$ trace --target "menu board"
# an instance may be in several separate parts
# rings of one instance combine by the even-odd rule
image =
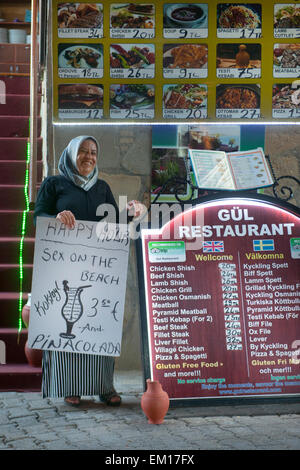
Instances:
[[[160,229],[142,229],[141,250],[143,282],[142,306],[144,359],[145,374],[153,380],[159,380],[171,400],[213,398],[300,395],[299,357],[300,313],[300,217],[296,209],[289,205],[279,206],[270,198],[264,197],[248,198],[219,198],[202,203],[179,214]]]
[[[138,1],[118,3],[111,0],[94,3],[83,0],[79,2],[64,2],[54,0],[52,4],[53,70],[53,120],[95,120],[161,121],[207,121],[226,120],[267,122],[271,120],[298,120],[300,112],[300,88],[299,84],[300,68],[300,4],[275,0],[257,0],[250,2],[215,0],[201,2],[194,0],[179,3],[156,0],[147,3]],[[61,102],[61,86],[78,83],[98,87],[101,92],[101,101],[86,99],[86,94],[79,90],[76,101]]]

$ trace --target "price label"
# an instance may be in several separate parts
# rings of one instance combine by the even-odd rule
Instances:
[[[276,66],[274,66],[273,69],[273,77],[278,78],[299,78],[300,76],[300,67],[289,68],[287,67],[283,68]]]
[[[233,329],[231,328],[239,329],[241,327],[240,322],[228,321],[226,322],[225,323],[225,328],[228,328]]]
[[[58,74],[59,78],[102,78],[103,76],[103,69],[93,69],[77,68],[79,69],[71,68],[59,68],[58,70]]]
[[[216,118],[221,119],[256,119],[260,118],[260,109],[258,108],[256,109],[217,109],[216,112]]]
[[[260,78],[261,76],[261,69],[259,68],[247,67],[249,68],[217,68],[217,78],[239,78],[243,79]]]
[[[224,307],[224,312],[225,314],[229,314],[234,313],[232,314],[239,313],[240,313],[239,307]]]
[[[222,288],[223,292],[234,292],[238,290],[237,286],[235,285],[222,285]]]
[[[133,38],[140,39],[150,39],[155,37],[155,32],[154,28],[145,29],[123,28],[111,28],[110,31],[110,37],[113,38],[122,38],[135,39]]]
[[[207,38],[208,36],[208,28],[201,28],[197,29],[187,28],[164,28],[163,33],[164,38],[168,38],[187,39],[194,39]]]
[[[207,108],[202,108],[204,109],[163,109],[163,117],[166,119],[203,119],[207,118]]]
[[[155,74],[154,66],[151,68],[146,69],[142,68],[138,68],[116,69],[112,69],[111,67],[110,73],[110,77],[113,78],[123,78],[125,79],[130,78],[137,79],[135,78],[145,79],[150,78],[154,78]]]
[[[262,32],[261,28],[252,28],[254,29],[248,28],[218,28],[217,31],[217,37],[220,38],[234,38],[247,39],[249,38],[254,39],[258,39],[262,37]]]
[[[238,297],[238,293],[233,293],[229,292],[231,293],[223,293],[223,299],[237,299]]]
[[[59,109],[59,118],[62,119],[102,119],[103,117],[103,109],[89,109],[91,110],[85,109]]]
[[[163,74],[164,78],[174,78],[178,79],[183,78],[181,79],[206,78],[208,75],[208,71],[207,67],[197,69],[195,68],[173,68],[175,69],[165,68],[163,70]]]
[[[154,109],[137,110],[131,109],[110,109],[110,117],[113,119],[153,119],[154,117]]]
[[[275,28],[274,31],[274,37],[277,38],[287,39],[288,38],[300,38],[300,28]]]
[[[288,108],[286,109],[273,109],[272,112],[272,116],[273,118],[282,119],[289,119],[294,118],[299,119],[300,117],[300,108]]]
[[[103,29],[101,28],[59,28],[58,31],[58,37],[61,38],[80,38],[95,39],[102,38],[103,36]]]
[[[241,329],[231,328],[227,328],[229,329],[225,329],[226,340],[230,337],[236,337],[234,338],[239,339],[239,343],[240,342],[242,341],[241,334]]]
[[[223,305],[228,306],[235,306],[239,304],[239,301],[235,299],[227,299],[223,301]]]
[[[226,349],[229,350],[242,350],[243,348],[242,349],[242,344],[227,344]]]
[[[224,314],[225,321],[240,321],[240,315],[236,314],[226,314],[225,316]]]
[[[234,336],[232,336],[230,335],[226,337],[226,343],[231,344],[235,344],[242,343],[242,338],[239,336],[232,335]]]
[[[218,265],[221,270],[235,270],[236,268],[236,264],[230,263],[219,263],[219,265]]]

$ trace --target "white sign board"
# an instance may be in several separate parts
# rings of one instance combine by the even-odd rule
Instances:
[[[121,351],[122,328],[126,288],[128,257],[130,240],[127,225],[121,225],[83,221],[77,221],[75,228],[71,230],[54,218],[37,217],[37,222],[32,287],[30,320],[28,338],[29,347],[36,349],[111,356],[119,356]]]

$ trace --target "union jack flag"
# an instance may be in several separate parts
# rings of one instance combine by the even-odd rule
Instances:
[[[224,252],[224,242],[222,241],[204,241],[203,244],[203,252]]]

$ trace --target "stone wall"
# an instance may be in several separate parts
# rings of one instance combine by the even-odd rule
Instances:
[[[58,159],[62,150],[73,137],[83,134],[95,136],[100,143],[101,148],[100,163],[100,177],[108,182],[117,201],[120,196],[127,195],[128,200],[137,199],[149,206],[151,177],[151,128],[147,126],[131,126],[127,125],[121,126],[108,125],[102,126],[54,126],[54,140],[53,158],[48,161],[49,174],[55,174]],[[122,350],[121,357],[117,359],[117,368],[125,370],[142,368],[140,341],[139,308],[138,281],[136,263],[135,245],[132,241],[130,254],[123,335]],[[281,126],[268,126],[266,133],[265,153],[270,155],[271,160],[276,176],[290,175],[300,179],[300,126]],[[294,196],[290,202],[300,207],[300,187],[294,184]],[[272,195],[272,189],[267,189],[264,193]]]
[[[135,198],[148,206],[149,200],[151,165],[151,130],[145,126],[83,126],[65,127],[55,126],[54,131],[54,143],[53,160],[49,163],[49,174],[56,174],[57,162],[61,152],[72,138],[78,135],[91,135],[97,138],[100,144],[100,159],[99,164],[100,172],[99,177],[108,182],[118,204],[119,196],[127,196],[128,201]],[[117,359],[116,364],[117,368],[126,370],[131,369],[138,369],[142,368],[140,340],[138,281],[136,265],[135,243],[131,242],[127,287],[121,357]]]

